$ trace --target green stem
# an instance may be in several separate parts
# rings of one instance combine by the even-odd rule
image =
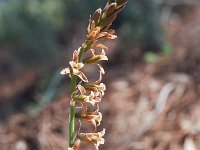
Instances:
[[[69,147],[71,147],[72,148],[74,144],[75,140],[74,142],[75,138],[75,109],[76,103],[74,99],[73,93],[75,92],[77,83],[77,76],[75,75],[73,75],[71,79],[71,93],[72,95],[70,101],[70,106],[69,121]],[[79,62],[84,51],[84,48],[81,47],[80,52],[78,56],[78,57]]]
[[[77,76],[75,75],[73,75],[71,79],[71,96],[72,94],[70,101],[70,105],[69,120],[69,147],[72,148],[74,144],[75,140],[75,109],[76,103],[74,99],[73,93],[75,92],[77,83]],[[80,51],[78,55],[78,61],[80,62],[82,56],[85,51],[91,48],[91,46],[94,41],[90,41],[89,39],[85,39],[87,40],[85,41],[87,45],[85,48],[83,47],[80,48]]]
[[[74,143],[75,135],[75,102],[73,98],[73,95],[70,100],[70,114],[69,118],[70,116],[69,121],[69,147],[73,147]],[[78,76],[73,76],[71,79],[71,93],[74,93],[76,89],[77,77]]]

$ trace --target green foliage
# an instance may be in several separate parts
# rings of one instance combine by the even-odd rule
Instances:
[[[66,22],[65,18],[66,4],[65,0],[43,0],[42,2],[38,0],[29,0],[27,6],[28,4],[28,9],[30,13],[39,17],[39,16],[41,17],[42,16],[48,22],[56,29],[59,29],[63,27]]]
[[[163,45],[161,50],[162,54],[167,55],[171,54],[172,50],[172,46],[169,42],[165,42]]]
[[[0,4],[0,40],[3,44],[5,50],[9,50],[15,57],[19,58],[19,60],[31,63],[32,60],[43,59],[49,58],[53,54],[55,54],[56,44],[56,40],[54,34],[53,25],[51,21],[46,17],[40,13],[41,9],[38,6],[38,13],[34,12],[32,8],[29,7],[31,1],[25,0],[8,0]]]
[[[148,63],[155,63],[161,58],[163,58],[169,55],[169,53],[170,55],[172,51],[172,47],[170,43],[169,42],[165,42],[162,46],[161,49],[161,53],[159,54],[154,53],[149,51],[145,52],[144,56],[144,60]]]
[[[158,55],[154,53],[150,52],[146,52],[144,55],[144,60],[148,63],[156,63],[158,60]]]

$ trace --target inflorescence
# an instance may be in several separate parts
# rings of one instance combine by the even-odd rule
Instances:
[[[105,84],[100,81],[102,81],[102,77],[105,73],[104,68],[98,63],[101,61],[107,61],[106,51],[108,48],[99,41],[113,39],[117,38],[113,29],[110,29],[110,27],[116,18],[118,13],[125,7],[127,0],[107,0],[106,6],[102,9],[100,8],[96,10],[94,14],[90,17],[88,26],[87,31],[87,38],[80,48],[73,52],[73,59],[69,63],[69,67],[62,70],[60,74],[68,74],[71,79],[71,96],[70,105],[69,128],[69,146],[68,150],[78,150],[80,146],[81,141],[87,142],[91,144],[98,150],[100,144],[104,144],[104,140],[105,128],[100,132],[96,132],[97,126],[99,126],[101,122],[102,118],[102,114],[99,110],[99,103],[104,95],[106,88]],[[99,70],[99,76],[98,80],[94,81],[90,81],[86,75],[84,74],[83,69],[86,65],[90,65],[97,66]],[[94,126],[93,130],[89,133],[80,133],[81,123],[79,130],[75,132],[75,119],[80,121],[86,122]],[[91,105],[92,107],[96,107],[96,110],[91,112],[88,108],[88,105]],[[81,111],[76,113],[77,104],[81,104]],[[101,52],[99,54],[97,49],[101,49]]]

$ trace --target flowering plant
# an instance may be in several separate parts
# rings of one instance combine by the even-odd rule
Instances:
[[[90,17],[88,26],[87,31],[87,38],[80,48],[73,52],[73,59],[69,63],[69,67],[62,70],[60,74],[68,74],[71,79],[71,97],[70,104],[69,127],[69,150],[78,150],[80,146],[81,141],[87,142],[93,145],[96,150],[98,150],[99,145],[104,143],[103,137],[105,133],[105,128],[103,131],[95,133],[97,126],[99,126],[102,119],[102,115],[99,111],[98,103],[102,101],[101,100],[104,95],[106,88],[105,84],[101,82],[102,76],[105,72],[103,68],[99,63],[101,61],[108,61],[105,50],[109,50],[106,46],[100,43],[100,40],[106,40],[118,38],[117,37],[114,30],[110,29],[110,27],[116,18],[118,13],[125,7],[127,0],[107,0],[106,6],[102,9],[100,8],[96,10],[94,14]],[[95,64],[99,69],[99,79],[93,82],[89,80],[82,70],[85,65],[91,65]],[[94,128],[91,133],[80,133],[79,134],[80,130],[75,133],[75,119],[86,122],[94,126]],[[88,107],[89,103],[92,106],[97,106],[97,110],[93,112],[88,112]],[[82,111],[77,113],[75,109],[78,103],[81,104]],[[96,49],[102,49],[101,53],[97,53]],[[90,55],[86,57],[86,53],[89,53]],[[80,80],[80,82],[77,81]],[[81,129],[81,123],[80,126]]]

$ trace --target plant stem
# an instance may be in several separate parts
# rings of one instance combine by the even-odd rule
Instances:
[[[70,106],[69,121],[69,147],[71,147],[72,148],[74,144],[75,136],[75,107],[76,103],[74,99],[73,93],[75,92],[77,83],[77,76],[75,75],[73,75],[71,79],[71,96],[72,94],[70,101]],[[79,62],[84,51],[84,48],[81,47],[80,52],[78,56],[78,57]]]
[[[73,95],[70,100],[70,111],[69,118],[70,116],[69,121],[69,147],[72,147],[74,145],[75,133],[75,100],[73,99]],[[77,76],[73,76],[71,79],[71,93],[74,93],[76,88],[77,78]]]

